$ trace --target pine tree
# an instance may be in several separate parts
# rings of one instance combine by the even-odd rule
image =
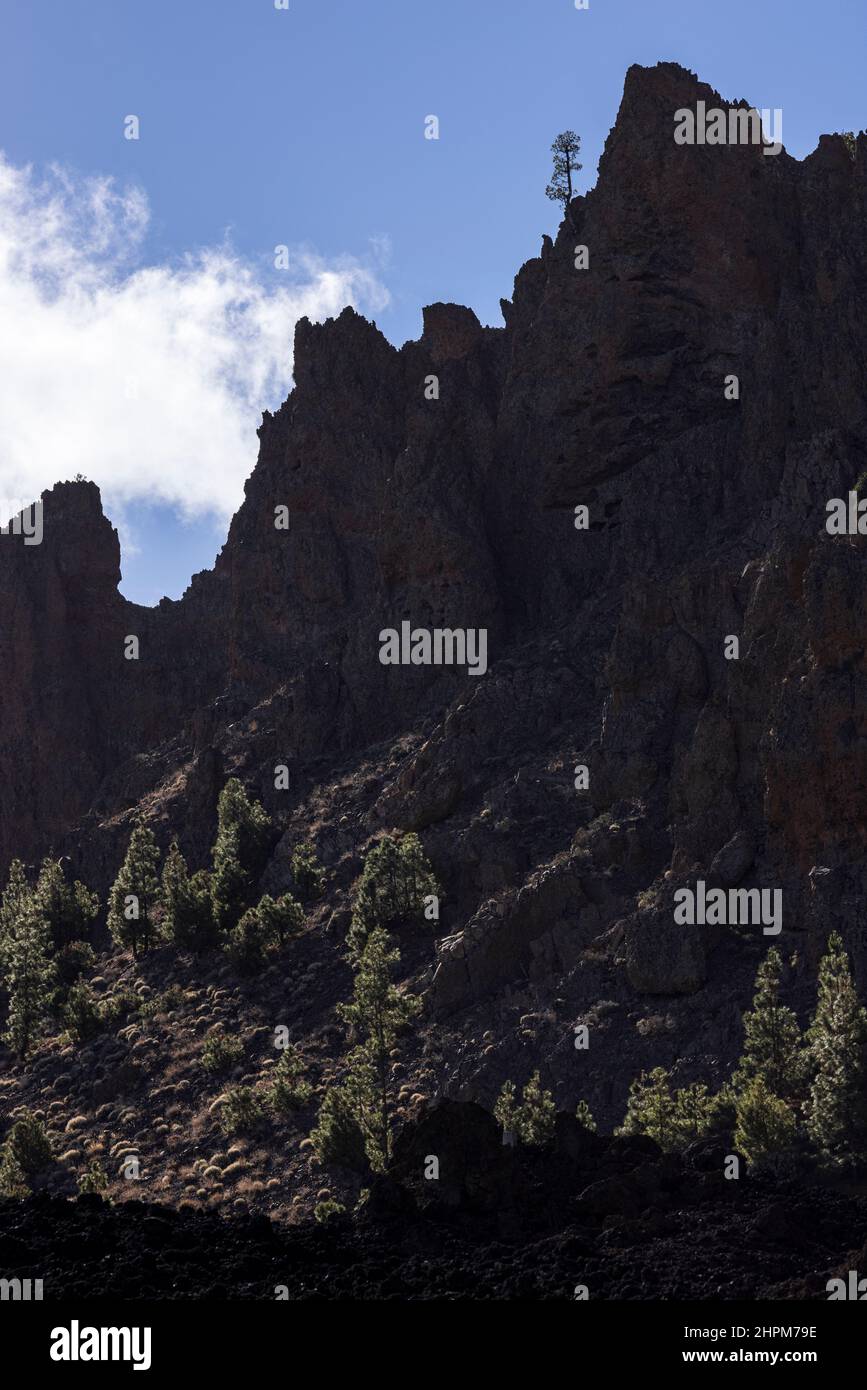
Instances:
[[[264,965],[268,948],[274,942],[268,926],[257,908],[250,908],[243,913],[240,919],[228,932],[225,949],[236,966],[243,974],[254,974]]]
[[[259,902],[257,910],[267,939],[271,942],[275,941],[282,948],[286,941],[299,934],[303,930],[305,920],[303,908],[289,893],[283,895],[275,901],[270,895],[264,895]]]
[[[131,945],[134,957],[138,956],[139,950],[148,951],[155,933],[154,912],[158,899],[160,886],[158,877],[159,851],[152,831],[139,820],[133,828],[124,862],[111,889],[109,897],[108,926],[114,941],[121,949]]]
[[[714,1098],[709,1095],[707,1084],[702,1083],[693,1083],[675,1091],[673,1097],[672,1134],[672,1143],[674,1147],[683,1147],[706,1134],[711,1127],[714,1118],[715,1108]]]
[[[772,946],[758,968],[752,1010],[744,1015],[744,1045],[741,1058],[732,1080],[735,1087],[740,1088],[757,1076],[762,1078],[771,1092],[784,1099],[797,1095],[803,1083],[804,1074],[801,1033],[793,1009],[779,1003],[782,967],[782,960],[778,950]]]
[[[92,893],[77,879],[71,886],[66,880],[60,861],[47,857],[43,861],[35,893],[40,910],[49,925],[55,950],[59,952],[74,942],[89,942],[93,923],[99,911],[99,899],[97,893]]]
[[[523,1143],[541,1146],[550,1143],[554,1138],[555,1108],[552,1093],[542,1088],[538,1069],[533,1074],[523,1088],[522,1099],[518,1121],[520,1138]]]
[[[190,877],[185,859],[178,846],[173,840],[163,866],[161,884],[162,925],[169,938],[179,949],[201,954],[216,946],[217,936],[213,915],[209,875],[203,869]]]
[[[848,957],[839,934],[833,933],[829,938],[827,951],[820,964],[817,1007],[807,1037],[809,1059],[814,1074],[805,1111],[806,1129],[813,1143],[827,1156],[837,1161],[846,1161],[863,1155],[867,1149],[867,1014],[859,1002],[851,974]]]
[[[779,1097],[772,1093],[761,1075],[756,1075],[746,1084],[737,1099],[734,1141],[736,1149],[745,1156],[751,1165],[772,1160],[792,1145],[796,1136],[796,1118],[791,1108]]]
[[[356,960],[353,996],[351,1003],[338,1006],[338,1013],[352,1028],[360,1040],[347,1059],[348,1075],[343,1087],[354,1116],[364,1135],[367,1154],[372,1166],[380,1170],[386,1167],[389,1159],[392,1105],[389,1082],[392,1049],[400,1031],[420,1010],[422,1001],[392,984],[392,970],[399,960],[399,952],[391,946],[384,928],[374,926]]]
[[[31,900],[33,891],[27,881],[23,865],[19,859],[13,859],[10,864],[8,881],[0,901],[0,952],[6,934],[18,920],[21,913]]]
[[[493,1113],[495,1118],[502,1127],[505,1141],[506,1136],[516,1137],[519,1129],[520,1107],[517,1097],[515,1083],[509,1079],[504,1082],[494,1107]]]
[[[393,927],[403,925],[422,915],[426,896],[438,894],[437,882],[417,834],[407,834],[400,838],[394,835],[385,835],[368,851],[354,897],[352,921],[347,940],[351,958],[360,951],[372,926]]]
[[[62,1018],[68,1033],[73,1042],[84,1045],[98,1035],[102,1027],[102,1021],[97,997],[89,985],[82,981],[77,981],[69,990],[62,1011]]]
[[[663,1148],[671,1147],[674,1136],[674,1102],[671,1094],[669,1073],[661,1066],[648,1073],[643,1071],[630,1085],[626,1115],[618,1132],[623,1135],[642,1134],[654,1139]]]
[[[276,1066],[269,1074],[269,1085],[265,1092],[267,1103],[276,1113],[285,1113],[301,1108],[310,1102],[314,1089],[304,1077],[304,1059],[298,1048],[293,1045],[283,1050]]]
[[[310,1138],[319,1161],[324,1164],[334,1164],[358,1172],[365,1172],[368,1168],[368,1158],[364,1133],[356,1117],[356,1099],[353,1088],[343,1085],[330,1085],[326,1092],[318,1116],[316,1127],[311,1131]]]
[[[581,137],[571,130],[567,130],[556,137],[550,149],[554,157],[552,181],[546,187],[546,197],[563,203],[564,211],[568,211],[573,196],[572,173],[580,171],[583,167],[577,160],[576,155],[580,153]]]
[[[291,859],[291,872],[293,881],[300,894],[306,899],[319,897],[324,889],[325,871],[317,860],[314,845],[307,840],[298,844],[293,851]]]
[[[271,821],[259,802],[250,800],[240,781],[234,777],[226,783],[219,797],[217,834],[212,854],[213,870],[211,882],[214,919],[219,930],[226,933],[236,924],[250,903],[258,880],[265,866],[270,845]]]
[[[54,995],[56,976],[49,926],[25,877],[21,861],[12,861],[9,881],[0,910],[0,967],[8,997],[7,1024],[4,1039],[22,1060],[26,1058],[40,1029],[47,1021]]]

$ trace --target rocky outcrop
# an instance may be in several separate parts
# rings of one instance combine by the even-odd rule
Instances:
[[[804,162],[749,146],[677,146],[672,129],[677,108],[729,103],[676,64],[631,68],[593,191],[574,200],[557,234],[519,271],[498,330],[456,304],[428,306],[421,338],[397,349],[352,309],[323,324],[298,323],[294,392],[261,426],[259,459],[214,570],[195,577],[183,599],[142,610],[118,596],[118,542],[91,483],[62,483],[45,495],[45,543],[37,548],[0,536],[0,864],[63,849],[97,889],[108,886],[135,806],[204,863],[220,781],[234,771],[263,799],[282,832],[266,881],[283,887],[292,837],[313,835],[331,870],[338,923],[365,844],[382,829],[418,829],[444,886],[437,962],[415,962],[435,1021],[514,999],[540,1010],[559,998],[578,1016],[603,995],[623,1005],[623,1034],[606,1056],[599,1103],[620,1110],[630,1067],[656,1046],[625,1005],[644,995],[669,996],[679,1057],[698,1067],[725,1068],[763,937],[675,927],[670,894],[700,876],[724,886],[779,886],[784,892],[784,932],[797,934],[804,971],[829,925],[850,936],[867,887],[862,861],[867,837],[863,538],[827,535],[824,504],[855,486],[867,452],[863,367],[867,318],[867,140],[827,136]],[[486,629],[489,670],[379,662],[380,632],[406,621],[419,628]],[[702,1054],[696,991],[726,1020]],[[495,1079],[483,1048],[468,1066],[482,1091]],[[275,764],[289,765],[290,791],[274,790]],[[138,661],[123,656],[128,635],[139,637]],[[588,248],[588,268],[576,268],[576,245]]]

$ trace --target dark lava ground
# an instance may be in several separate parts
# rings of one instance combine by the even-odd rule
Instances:
[[[548,1151],[495,1149],[496,1129],[486,1111],[445,1102],[419,1127],[399,1139],[390,1177],[374,1179],[369,1199],[358,1217],[342,1216],[325,1225],[279,1226],[263,1216],[234,1216],[127,1201],[112,1205],[93,1195],[70,1200],[47,1196],[0,1202],[0,1277],[42,1278],[45,1299],[277,1299],[337,1299],[370,1300],[572,1300],[577,1285],[586,1285],[591,1300],[826,1299],[829,1277],[867,1268],[867,1197],[810,1181],[783,1181],[745,1176],[735,1182],[722,1179],[718,1149],[704,1141],[677,1158],[663,1154],[647,1139],[608,1139],[581,1131],[567,1116],[559,1116],[556,1144]],[[420,1181],[418,1155],[440,1152],[445,1178],[436,1185]]]

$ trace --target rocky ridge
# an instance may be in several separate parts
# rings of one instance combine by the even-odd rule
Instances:
[[[867,829],[863,538],[827,535],[824,504],[852,488],[866,466],[867,137],[826,136],[803,162],[750,147],[677,147],[671,135],[676,108],[725,100],[676,64],[631,68],[593,191],[574,200],[560,229],[518,273],[501,328],[486,328],[459,305],[428,306],[421,339],[397,349],[352,309],[323,324],[298,323],[294,392],[261,426],[259,459],[214,570],[195,576],[182,600],[140,609],[118,595],[119,545],[92,483],[61,483],[44,495],[45,543],[32,549],[0,536],[0,866],[55,850],[104,895],[121,859],[134,809],[143,808],[164,848],[174,833],[194,867],[205,863],[220,785],[235,774],[262,800],[281,831],[261,887],[285,888],[292,845],[309,836],[330,873],[328,899],[313,912],[300,951],[313,976],[274,975],[239,1016],[248,1030],[288,1021],[321,1064],[316,1085],[327,1086],[338,1048],[331,1009],[347,988],[340,946],[363,849],[381,830],[417,829],[444,888],[438,935],[404,943],[406,977],[426,996],[423,1028],[406,1061],[409,1094],[445,1094],[489,1104],[506,1075],[521,1080],[537,1065],[563,1108],[584,1097],[606,1128],[622,1117],[628,1083],[643,1066],[675,1065],[678,1081],[723,1079],[742,1041],[741,1016],[766,939],[753,928],[685,931],[672,925],[671,895],[683,883],[781,887],[792,1002],[802,1013],[813,1000],[816,962],[829,927],[842,931],[863,988],[866,949],[859,923]],[[490,666],[484,678],[447,668],[381,666],[378,631],[408,619],[417,627],[487,628]],[[83,1112],[84,1152],[98,1152],[136,1091],[102,1100],[75,1092],[54,1111],[60,1131]],[[178,982],[203,1005],[229,980],[195,980],[185,965],[157,958],[140,969],[144,990]],[[46,1102],[48,1080],[4,1060],[0,1106]],[[192,1084],[164,1123],[209,1142],[205,1100]],[[295,1191],[313,1191],[299,1135],[286,1162]],[[188,1179],[163,1156],[153,1176],[177,1200]],[[269,1208],[267,1164],[256,1161],[246,1202]],[[590,1023],[590,1052],[574,1051],[573,1028]],[[274,790],[275,764],[289,765],[291,791]],[[123,640],[138,634],[142,659],[124,661]],[[276,505],[289,506],[290,530],[274,529]],[[589,270],[575,270],[574,245],[589,247]],[[575,765],[589,768],[589,791],[575,791]],[[740,659],[725,660],[724,638],[739,636]],[[725,399],[724,378],[738,375],[740,399]],[[439,400],[425,400],[424,379],[438,376]],[[573,525],[579,505],[589,508],[589,530]],[[68,1065],[47,1043],[45,1068]]]

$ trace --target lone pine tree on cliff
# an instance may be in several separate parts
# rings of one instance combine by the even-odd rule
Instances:
[[[570,129],[559,134],[552,143],[551,150],[554,157],[552,178],[546,189],[546,195],[551,199],[563,203],[564,213],[569,214],[569,206],[573,197],[572,174],[581,170],[583,166],[577,160],[577,156],[580,151],[581,137]]]

